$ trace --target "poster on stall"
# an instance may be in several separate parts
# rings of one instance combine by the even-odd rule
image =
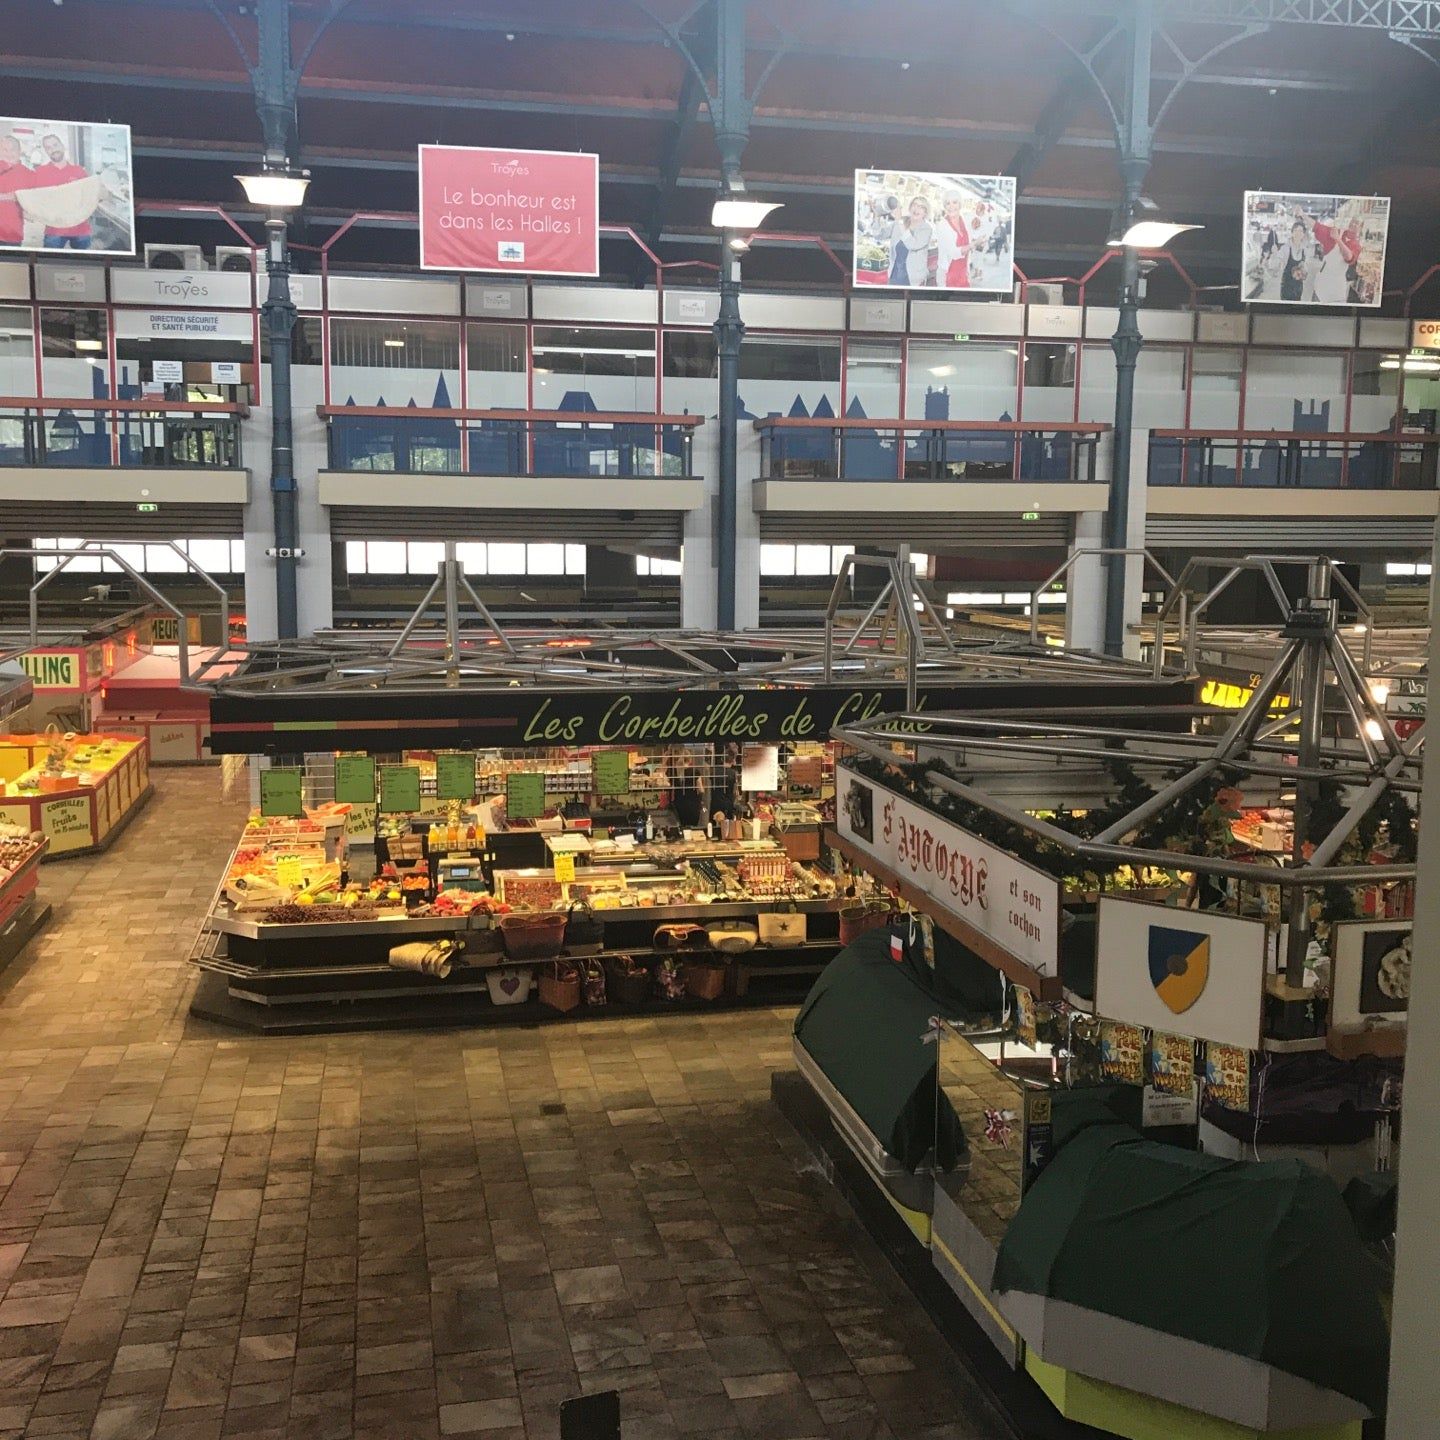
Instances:
[[[596,793],[604,798],[630,793],[630,752],[626,750],[602,750],[595,753],[592,759],[592,770]]]
[[[1204,1078],[1206,1095],[1222,1107],[1242,1113],[1248,1112],[1250,1099],[1250,1053],[1247,1049],[1212,1043],[1206,1046]]]
[[[567,276],[596,276],[599,272],[599,227],[598,158],[597,154],[422,144],[419,148],[419,205],[421,268]]]
[[[1348,306],[1377,307],[1381,305],[1391,201],[1388,197],[1302,194],[1249,190],[1244,195],[1241,294],[1246,303],[1341,307]]]
[[[335,799],[337,803],[354,804],[374,804],[376,797],[376,772],[374,760],[368,756],[341,755],[336,757],[334,783]]]
[[[297,767],[275,768],[271,767],[260,772],[260,814],[265,817],[298,817],[304,814],[302,795],[303,772]]]
[[[1013,177],[860,169],[855,172],[855,196],[853,281],[854,285],[1010,293],[1014,283],[1016,183]]]
[[[1152,1032],[1150,1047],[1150,1076],[1153,1087],[1162,1094],[1186,1097],[1193,1095],[1195,1078],[1195,1042],[1188,1037]]]
[[[437,796],[440,801],[453,800],[469,801],[474,799],[476,791],[476,758],[474,753],[439,753],[436,757]]]
[[[381,813],[393,813],[413,814],[421,811],[421,773],[418,766],[408,765],[383,765],[379,769],[380,789],[379,809]]]
[[[0,242],[0,248],[55,252],[68,250],[107,255],[133,255],[136,251],[130,130],[126,125],[0,116],[0,197]]]

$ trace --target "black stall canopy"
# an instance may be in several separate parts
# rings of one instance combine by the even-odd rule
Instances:
[[[835,725],[860,723],[906,710],[905,686],[872,684],[734,685],[724,688],[689,685],[556,687],[515,683],[485,686],[467,681],[457,688],[414,690],[388,686],[371,689],[331,690],[305,684],[289,688],[278,674],[270,686],[250,690],[229,681],[212,692],[210,747],[212,754],[279,755],[316,751],[603,746],[804,741],[826,740]],[[917,713],[1031,713],[1040,710],[1104,714],[1127,711],[1130,724],[1163,728],[1165,711],[1183,710],[1195,702],[1193,680],[1152,680],[1131,676],[1125,679],[1007,680],[973,679],[918,687]],[[903,727],[912,738],[924,735],[922,722]]]

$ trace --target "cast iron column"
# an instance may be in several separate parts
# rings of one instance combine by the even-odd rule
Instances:
[[[262,313],[270,351],[271,459],[271,485],[274,520],[276,592],[276,632],[279,639],[295,638],[298,633],[297,577],[297,498],[293,456],[293,410],[291,372],[293,330],[297,313],[290,295],[287,228],[283,217],[267,220],[269,286]]]
[[[737,237],[733,230],[722,231],[719,277],[719,311],[714,327],[717,350],[719,392],[718,483],[716,524],[717,622],[720,631],[736,628],[738,488],[737,464],[739,411],[738,372],[744,326],[740,316],[741,259],[731,242]],[[741,161],[748,138],[751,107],[746,88],[745,65],[746,0],[720,0],[716,7],[717,102],[712,111],[721,162],[721,198],[744,195]]]
[[[1112,440],[1112,469],[1105,537],[1106,547],[1117,551],[1128,547],[1135,372],[1143,341],[1138,322],[1140,269],[1137,249],[1127,246],[1123,251],[1118,328],[1111,341],[1116,361],[1115,419]],[[1120,212],[1121,234],[1133,222],[1151,161],[1150,105],[1153,33],[1153,0],[1134,0],[1125,120],[1120,165],[1123,192]],[[1120,656],[1124,650],[1127,555],[1113,554],[1106,558],[1106,601],[1104,641],[1106,654]]]
[[[271,467],[276,587],[276,632],[279,639],[294,638],[298,632],[297,579],[297,514],[293,451],[293,404],[291,378],[291,350],[296,311],[290,296],[287,230],[283,216],[276,211],[266,224],[268,290],[261,312],[270,349]],[[252,76],[264,140],[266,169],[289,170],[293,152],[296,83],[291,61],[289,0],[261,0],[258,7],[259,59]]]

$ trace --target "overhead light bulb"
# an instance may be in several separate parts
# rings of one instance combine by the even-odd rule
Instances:
[[[103,341],[97,339],[85,338],[75,339],[74,346],[77,351],[102,351],[104,347]]]
[[[734,235],[729,242],[729,248],[736,253],[743,254],[748,252],[751,248],[750,241],[743,236],[739,235]]]
[[[1379,705],[1384,705],[1388,700],[1392,690],[1389,684],[1382,681],[1371,682],[1369,690],[1372,700]]]
[[[759,227],[770,213],[782,207],[782,202],[770,202],[722,197],[715,201],[712,208],[711,224],[714,228],[750,231]]]
[[[401,349],[405,348],[406,340],[399,338],[385,338],[383,343],[386,348],[390,348]]]
[[[1163,248],[1180,234],[1205,228],[1197,224],[1186,224],[1153,220],[1139,220],[1130,225],[1118,242],[1121,247],[1150,250]]]
[[[1371,740],[1378,741],[1382,739],[1384,733],[1380,724],[1374,718],[1366,721],[1364,727],[1365,733]]]
[[[309,172],[267,168],[255,174],[235,176],[250,203],[271,210],[295,210],[303,203],[310,179]]]

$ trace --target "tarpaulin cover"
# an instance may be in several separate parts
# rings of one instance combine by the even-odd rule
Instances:
[[[1081,1091],[1055,1098],[1057,1153],[1024,1197],[998,1252],[993,1287],[1047,1296],[1257,1360],[1353,1398],[1377,1412],[1384,1408],[1389,1339],[1375,1282],[1339,1191],[1329,1177],[1298,1162],[1231,1162],[1142,1139]],[[1072,1099],[1085,1109],[1061,1118]]]
[[[795,1022],[795,1037],[890,1155],[912,1172],[935,1144],[937,1165],[943,1170],[951,1170],[966,1148],[963,1133],[949,1101],[942,1096],[937,1134],[937,1046],[929,1035],[931,1018],[938,1014],[959,1019],[921,985],[913,960],[898,964],[891,957],[891,931],[881,928],[866,933],[836,957],[817,980]]]

